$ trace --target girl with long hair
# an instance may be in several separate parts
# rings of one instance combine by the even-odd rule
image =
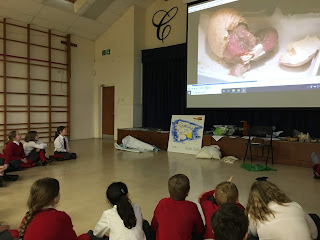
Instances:
[[[86,234],[82,235],[78,238],[73,228],[71,218],[64,212],[56,210],[56,206],[60,200],[60,188],[58,180],[50,177],[37,180],[31,187],[30,194],[27,205],[29,209],[22,221],[20,228],[20,240],[59,240],[91,240]]]
[[[262,240],[266,239],[271,240],[284,240],[291,239],[304,240],[317,239],[318,232],[315,224],[309,215],[305,213],[299,204],[291,200],[281,189],[271,182],[266,180],[259,180],[254,182],[251,188],[249,195],[248,204],[246,210],[249,220],[249,230],[250,234]]]
[[[34,131],[30,131],[26,134],[25,138],[25,142],[23,145],[25,153],[28,159],[32,160],[34,163],[39,162],[41,162],[42,166],[46,166],[46,165],[53,160],[50,159],[45,157],[45,149],[47,148],[47,144],[44,143],[39,140],[38,132]]]
[[[36,164],[26,158],[22,143],[20,142],[21,138],[21,134],[17,131],[11,131],[8,135],[8,139],[6,143],[6,145],[4,149],[4,154],[0,156],[0,165],[3,166],[3,167],[2,171],[0,168],[0,175],[3,175],[2,172],[6,172],[4,173],[11,172],[20,170],[23,168],[29,168],[35,166],[36,166]],[[13,177],[15,178],[9,179],[9,181],[13,181],[17,180],[17,177]],[[1,178],[0,180],[0,186],[1,184]]]
[[[104,237],[107,234],[110,240],[114,240],[118,239],[125,240],[146,240],[145,234],[143,230],[143,219],[140,207],[136,204],[132,204],[128,196],[128,188],[124,183],[120,182],[116,182],[111,184],[108,188],[106,192],[107,199],[113,207],[110,209],[105,211],[96,226],[93,232],[93,236],[100,238]]]
[[[58,127],[56,133],[55,132],[54,144],[55,150],[54,148],[54,153],[55,155],[59,155],[63,158],[61,159],[64,160],[76,159],[77,157],[76,153],[74,153],[70,152],[68,140],[67,136],[67,128],[63,126],[59,126],[61,127]]]

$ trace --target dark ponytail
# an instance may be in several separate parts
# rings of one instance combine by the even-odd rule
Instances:
[[[110,185],[107,190],[106,194],[108,199],[112,205],[117,205],[117,211],[119,215],[123,221],[126,228],[130,229],[136,226],[137,219],[136,219],[134,211],[130,200],[127,195],[128,193],[128,189],[126,185],[124,183],[120,182],[115,182]]]
[[[57,129],[57,132],[56,130],[54,140],[59,136],[61,131],[62,131],[67,127],[61,126],[60,125]]]

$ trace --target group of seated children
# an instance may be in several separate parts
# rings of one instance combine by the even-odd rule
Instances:
[[[11,131],[8,136],[8,140],[4,149],[3,154],[0,154],[0,187],[2,187],[4,181],[16,181],[19,176],[17,175],[10,175],[6,173],[22,170],[23,168],[28,168],[41,165],[45,166],[54,160],[65,160],[74,159],[77,157],[75,153],[70,153],[69,147],[66,128],[62,126],[58,127],[55,135],[54,146],[55,147],[54,154],[48,158],[46,156],[46,151],[47,145],[39,140],[39,137],[36,131],[29,131],[26,135],[24,144],[21,143],[21,134],[17,131]]]
[[[204,225],[196,204],[192,202],[185,200],[189,193],[190,185],[188,177],[182,174],[178,174],[171,177],[168,182],[168,186],[170,197],[160,200],[154,212],[151,227],[143,218],[139,205],[131,203],[127,186],[121,182],[111,183],[106,192],[107,199],[113,208],[104,211],[94,230],[77,237],[70,218],[66,213],[56,210],[56,206],[60,200],[59,183],[56,179],[50,178],[40,179],[32,185],[28,202],[29,210],[24,217],[21,224],[19,233],[15,231],[10,231],[8,226],[0,226],[0,240],[11,240],[15,238],[27,240],[98,240],[102,239],[117,240],[190,240],[201,239],[234,240],[258,239],[263,240],[305,240],[318,239],[318,230],[316,225],[309,215],[305,213],[299,204],[291,200],[274,184],[262,178],[253,183],[249,194],[249,198],[246,210],[238,201],[239,193],[235,184],[230,181],[226,181],[218,184],[215,190],[206,192],[199,196],[199,200],[205,219]]]

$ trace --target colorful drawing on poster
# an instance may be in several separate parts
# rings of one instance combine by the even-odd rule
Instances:
[[[201,138],[200,134],[198,133],[203,127],[196,124],[195,123],[180,119],[176,120],[177,121],[172,122],[172,129],[171,133],[173,137],[174,142],[180,142],[196,140],[196,139]]]
[[[180,115],[172,115],[171,126],[169,140],[168,151],[173,152],[192,154],[196,155],[200,151],[202,144],[203,133],[204,127],[204,122],[205,116]]]

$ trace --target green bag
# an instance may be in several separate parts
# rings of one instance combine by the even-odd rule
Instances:
[[[241,169],[242,168],[249,171],[277,171],[276,169],[268,167],[267,165],[258,165],[260,164],[254,165],[246,163],[242,163],[241,165]]]
[[[213,134],[214,132],[214,135],[218,136],[222,136],[226,134],[228,132],[228,128],[226,127],[218,127],[214,130]]]

